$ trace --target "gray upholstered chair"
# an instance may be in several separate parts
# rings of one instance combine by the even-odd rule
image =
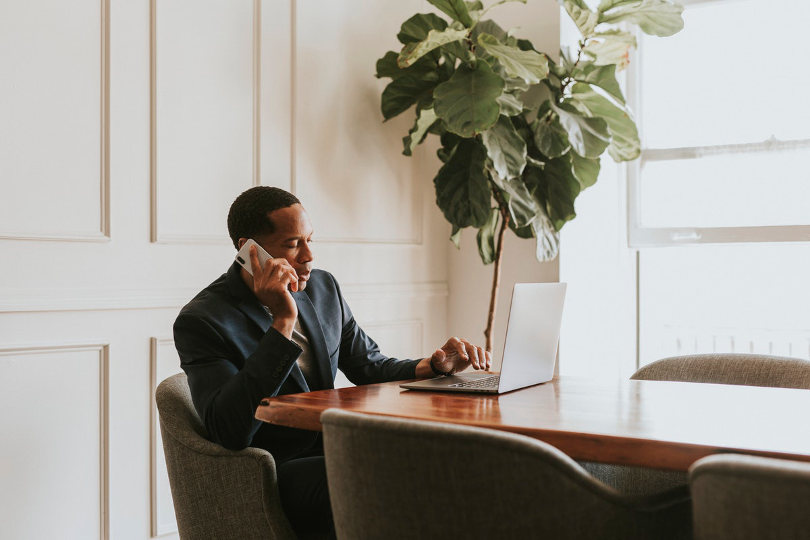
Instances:
[[[689,474],[693,500],[695,536],[696,540],[802,540],[810,537],[810,463],[806,463],[741,455],[720,454],[701,459],[693,464]]]
[[[266,450],[250,448],[239,451],[231,451],[206,439],[206,432],[193,407],[185,374],[177,374],[162,381],[155,392],[167,468],[180,537],[185,540],[242,539],[296,539],[280,505],[274,459]]]
[[[639,369],[630,379],[643,380],[674,381],[805,389],[810,389],[810,361],[800,359],[765,355],[730,353],[717,353],[671,357],[653,362]]]
[[[691,513],[687,489],[650,497],[627,497],[596,481],[560,450],[530,437],[482,428],[367,415],[331,409],[321,415],[324,433],[325,455],[331,502],[338,538],[347,540],[382,539],[389,540],[422,539],[427,540],[552,538],[556,540],[577,539],[662,539],[691,537]]]
[[[671,357],[653,362],[639,369],[630,379],[705,383],[810,389],[810,361],[794,358],[738,353],[714,353]],[[583,462],[582,466],[601,481],[624,493],[639,494],[653,493],[688,483],[687,473]]]

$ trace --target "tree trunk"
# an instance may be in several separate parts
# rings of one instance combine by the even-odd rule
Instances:
[[[486,329],[484,333],[485,335],[486,351],[491,353],[493,348],[493,333],[500,279],[503,244],[504,234],[509,222],[509,210],[500,205],[501,219],[501,223],[497,237],[496,248],[491,296]]]

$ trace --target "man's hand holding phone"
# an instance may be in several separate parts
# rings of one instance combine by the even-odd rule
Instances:
[[[298,291],[298,280],[296,272],[286,259],[280,258],[270,258],[262,266],[258,258],[257,246],[251,245],[249,249],[249,255],[253,272],[252,288],[255,295],[262,304],[268,307],[273,315],[273,327],[290,340],[298,313],[296,303],[290,293]]]

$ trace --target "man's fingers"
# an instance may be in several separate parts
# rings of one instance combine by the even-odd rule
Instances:
[[[257,249],[255,245],[251,245],[249,248],[249,256],[251,264],[251,268],[254,274],[258,273],[262,268],[258,258]]]
[[[277,269],[278,273],[278,279],[285,288],[289,288],[292,292],[296,292],[298,289],[298,280],[296,272],[290,266],[289,268],[281,266]]]
[[[466,350],[464,343],[456,338],[452,338],[451,341],[456,340],[452,344],[459,356],[466,360],[470,360]]]
[[[474,369],[483,369],[483,357],[479,356],[477,348],[466,340],[462,340],[464,345],[468,356]]]
[[[492,361],[491,353],[489,351],[485,351],[486,361],[486,368],[488,371],[491,367]]]
[[[487,355],[483,348],[479,346],[480,347],[476,347],[478,357],[481,365],[481,369],[485,370],[489,370],[489,363]]]

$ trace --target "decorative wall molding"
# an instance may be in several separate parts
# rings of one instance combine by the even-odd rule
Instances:
[[[158,495],[158,474],[164,472],[158,470],[158,452],[162,452],[162,447],[158,449],[159,439],[159,419],[155,399],[155,392],[157,385],[162,381],[158,380],[158,364],[159,348],[163,345],[169,345],[174,343],[173,338],[163,337],[150,337],[150,344],[150,511],[151,537],[155,538],[170,535],[178,532],[177,526],[165,528],[161,528],[159,516]]]
[[[367,283],[363,284],[357,283],[351,283],[340,286],[344,295],[356,299],[362,299],[384,297],[404,297],[408,298],[417,297],[447,297],[449,294],[449,287],[447,282],[417,282],[413,283]]]
[[[100,132],[99,194],[100,221],[98,230],[69,232],[61,230],[57,232],[43,233],[36,233],[20,231],[0,231],[0,239],[32,241],[93,242],[106,242],[110,240],[110,168],[109,164],[110,130],[109,110],[110,82],[109,56],[110,0],[100,0],[100,51],[99,55],[100,69],[100,122],[99,126]]]
[[[100,518],[99,527],[99,538],[103,540],[109,540],[109,344],[104,342],[99,344],[42,344],[4,348],[0,348],[0,357],[33,354],[57,354],[61,352],[98,352],[98,360],[99,378],[98,382],[99,400],[99,465],[99,499],[100,503],[99,514]]]
[[[159,224],[159,204],[157,164],[158,160],[157,139],[157,0],[150,0],[149,9],[150,85],[150,141],[149,145],[150,157],[150,239],[151,243],[171,244],[229,245],[231,240],[223,229],[223,235],[161,234]],[[260,106],[261,84],[261,0],[253,0],[253,109],[252,120],[253,140],[252,145],[253,163],[252,186],[260,185],[260,142],[261,110]]]
[[[333,244],[390,245],[405,246],[420,246],[424,244],[424,220],[423,195],[424,183],[419,175],[419,168],[417,164],[417,157],[412,157],[406,162],[410,169],[410,179],[414,188],[412,198],[414,212],[411,217],[412,225],[410,235],[400,238],[389,238],[373,235],[374,227],[368,227],[372,234],[359,236],[350,236],[318,234],[318,243]],[[298,35],[299,17],[298,0],[291,0],[291,19],[290,23],[292,60],[291,64],[290,85],[291,130],[290,134],[291,144],[290,184],[292,193],[300,197],[301,187],[303,183],[296,166],[297,152],[296,138],[300,131],[297,125],[298,97],[298,65],[300,56],[298,52]],[[416,9],[422,8],[425,2],[419,0]],[[301,201],[306,207],[306,200]]]
[[[121,289],[99,290],[100,289],[42,290],[23,292],[18,290],[0,289],[0,313],[38,312],[126,310],[179,308],[186,304],[199,292],[199,288],[184,287],[186,288]],[[388,298],[445,297],[449,295],[448,282],[346,284],[341,287],[344,294],[354,300],[360,300],[384,297]]]
[[[415,341],[419,344],[420,350],[430,346],[425,343],[424,322],[422,319],[394,319],[392,320],[370,320],[361,324],[362,328],[366,331],[372,334],[381,330],[402,329],[407,329],[414,330],[417,337]]]
[[[32,292],[24,292],[0,289],[0,313],[31,312],[88,311],[180,308],[199,292],[199,288],[173,288],[171,289],[131,289],[105,290],[90,289],[54,290],[39,290]]]

